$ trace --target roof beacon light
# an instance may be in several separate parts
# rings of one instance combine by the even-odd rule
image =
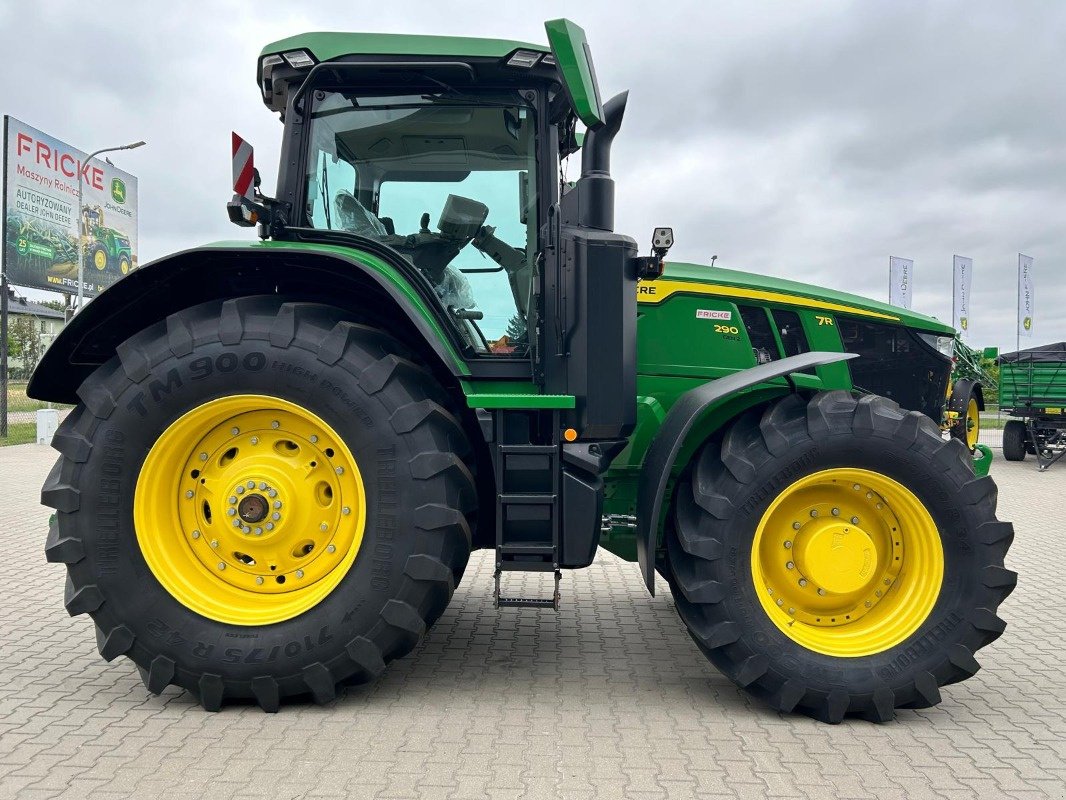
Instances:
[[[311,67],[316,63],[314,59],[306,50],[298,50],[284,53],[283,56],[290,66],[297,69],[301,69]]]
[[[531,68],[538,62],[542,54],[534,51],[524,50],[516,50],[507,61],[508,66],[523,68]]]

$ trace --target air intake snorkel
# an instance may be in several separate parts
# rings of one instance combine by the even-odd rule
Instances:
[[[603,107],[605,124],[587,132],[582,148],[582,170],[581,177],[573,191],[576,195],[576,219],[571,220],[579,226],[609,231],[614,231],[614,182],[610,175],[610,152],[613,141],[620,128],[628,99],[628,91],[624,91],[611,99]]]

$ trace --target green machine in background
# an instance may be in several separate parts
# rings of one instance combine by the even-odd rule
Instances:
[[[547,45],[501,40],[349,33],[308,33],[266,46],[258,63],[258,92],[284,125],[276,197],[259,193],[248,146],[235,136],[232,222],[258,228],[259,240],[215,243],[169,256],[130,273],[75,317],[38,366],[28,391],[34,398],[78,404],[52,442],[61,454],[41,496],[55,511],[46,557],[67,566],[66,608],[93,617],[104,658],[130,657],[152,693],[174,684],[194,692],[206,709],[249,698],[270,712],[294,697],[330,702],[341,684],[371,680],[416,645],[447,607],[474,549],[494,552],[496,606],[558,608],[561,571],[589,566],[600,547],[633,562],[653,594],[660,574],[697,646],[729,678],[775,708],[837,723],[849,714],[879,720],[941,702],[941,687],[976,674],[975,653],[1005,629],[995,611],[1016,581],[1002,563],[1014,531],[995,517],[996,490],[960,439],[943,437],[954,330],[933,319],[849,294],[723,269],[665,262],[674,232],[655,227],[648,255],[615,228],[611,149],[627,106],[627,93],[603,101],[582,28],[560,19],[546,24]],[[543,574],[551,595],[508,595],[514,572]],[[582,161],[576,184],[560,179],[569,156]]]

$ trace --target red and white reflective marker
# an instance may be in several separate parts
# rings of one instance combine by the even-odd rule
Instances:
[[[232,168],[234,193],[249,200],[253,199],[254,188],[253,184],[254,170],[253,147],[235,132],[232,132]]]

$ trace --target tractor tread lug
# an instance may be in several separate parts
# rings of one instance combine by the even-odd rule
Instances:
[[[168,657],[163,655],[157,655],[151,662],[148,669],[140,669],[142,680],[147,690],[154,695],[160,695],[170,684],[174,678],[176,670],[176,663]]]
[[[941,696],[938,683],[934,675],[929,672],[923,672],[914,677],[914,686],[920,700],[920,703],[912,705],[918,708],[935,706],[941,702]]]
[[[783,682],[774,698],[773,704],[779,712],[786,713],[792,713],[805,696],[807,691],[805,686],[798,681],[790,679]]]
[[[45,551],[47,561],[53,563],[75,564],[82,560],[85,555],[84,545],[80,539],[73,536],[62,536],[56,514],[50,519],[48,533],[46,538]]]
[[[114,660],[119,656],[128,653],[135,641],[135,637],[132,631],[126,625],[117,625],[106,633],[97,625],[96,630],[97,645],[99,654],[105,661],[110,662]]]
[[[725,621],[714,624],[707,630],[697,634],[700,641],[707,649],[714,650],[731,644],[739,640],[742,632],[740,627],[737,623],[730,621]]]
[[[850,707],[851,699],[849,693],[843,689],[832,689],[827,695],[820,715],[823,720],[830,724],[838,724],[842,722]]]
[[[64,481],[62,475],[63,459],[59,458],[50,471],[42,487],[41,494],[41,503],[60,512],[71,513],[77,511],[80,506],[80,491]]]
[[[88,459],[92,449],[91,441],[86,436],[69,429],[65,421],[54,434],[50,446],[57,451],[65,458],[74,463],[85,463]]]
[[[996,637],[1003,633],[1006,627],[1006,622],[990,609],[981,607],[973,609],[969,616],[969,620],[977,630],[987,633],[992,634]]]
[[[323,705],[333,701],[336,697],[336,686],[333,676],[328,667],[319,661],[304,667],[302,671],[302,677],[304,682],[311,694],[315,703]]]
[[[222,676],[216,674],[204,673],[197,682],[199,701],[204,710],[210,712],[216,712],[221,710],[225,691],[225,686]]]
[[[72,579],[68,573],[64,590],[64,606],[71,617],[96,611],[103,605],[104,601],[103,595],[95,584],[90,584],[79,587],[75,587]]]
[[[176,313],[168,316],[166,320],[166,341],[172,355],[179,358],[191,354],[194,344],[193,335],[185,315],[180,313]]]
[[[978,663],[971,650],[961,643],[956,643],[948,649],[947,654],[949,662],[957,669],[964,673],[966,677],[970,677],[976,674],[980,669],[980,664]]]
[[[762,654],[756,654],[748,657],[738,665],[733,678],[736,683],[742,687],[747,687],[765,675],[769,667],[769,660],[767,656]]]
[[[347,644],[345,649],[349,657],[364,674],[371,680],[382,674],[386,667],[381,651],[374,642],[365,637],[356,637]]]
[[[415,637],[420,637],[424,635],[426,629],[425,622],[414,606],[400,600],[392,599],[385,604],[380,613],[381,619],[390,626],[406,632]]]
[[[885,685],[874,690],[871,696],[869,706],[864,715],[868,719],[875,722],[884,723],[891,722],[895,717],[896,700],[894,691]]]
[[[450,594],[454,589],[454,575],[451,568],[438,558],[425,554],[415,554],[408,557],[405,566],[404,573],[413,580],[437,583],[445,586]]]
[[[116,349],[120,364],[125,375],[133,383],[140,383],[150,373],[150,359],[144,348],[138,342],[136,338],[122,342]]]
[[[280,708],[280,691],[276,680],[270,676],[258,676],[251,679],[251,691],[259,707],[266,713],[277,713]]]
[[[682,580],[679,575],[678,582],[683,594],[689,602],[697,604],[717,604],[724,598],[726,591],[724,584],[716,580]]]

